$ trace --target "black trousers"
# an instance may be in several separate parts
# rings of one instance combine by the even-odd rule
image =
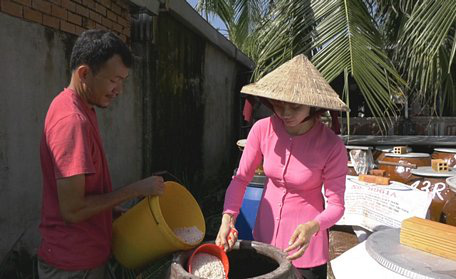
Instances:
[[[299,268],[297,269],[303,278],[304,279],[326,279],[327,277],[327,264],[323,264],[325,265],[322,265],[310,268]]]

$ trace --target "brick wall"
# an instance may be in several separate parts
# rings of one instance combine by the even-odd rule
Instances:
[[[0,0],[0,11],[4,13],[52,28],[73,34],[78,35],[85,30],[94,28],[111,30],[118,34],[126,42],[130,35],[130,17],[128,0]]]

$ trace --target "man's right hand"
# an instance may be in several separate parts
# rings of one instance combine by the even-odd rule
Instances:
[[[151,176],[147,178],[146,178],[135,183],[136,189],[138,196],[147,196],[151,195],[155,196],[164,194],[163,193],[165,188],[164,181],[163,177],[159,176]]]
[[[104,210],[111,209],[115,206],[120,204],[130,199],[142,196],[157,195],[163,194],[165,187],[163,177],[159,176],[151,176],[109,193],[97,194],[92,194],[86,195],[85,190],[85,176],[83,174],[57,180],[57,186],[60,211],[63,220],[69,223],[77,223],[86,220],[94,215],[99,213]]]

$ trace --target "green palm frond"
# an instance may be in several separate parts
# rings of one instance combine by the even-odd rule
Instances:
[[[404,15],[405,17],[409,17],[415,7],[428,0],[379,0],[375,0],[379,6],[393,9],[396,13]]]
[[[451,66],[454,59],[455,45],[455,40],[450,39],[456,24],[456,2],[453,0],[439,0],[437,1],[424,1],[420,4],[416,5],[410,17],[405,26],[404,31],[399,41],[399,46],[396,56],[396,61],[401,61],[400,66],[410,84],[417,91],[417,97],[423,100],[432,99],[434,106],[434,112],[440,114],[442,111],[435,106],[439,105],[438,99],[447,99],[452,100],[455,93],[454,87],[448,84],[453,84],[451,70]],[[455,107],[456,103],[451,105]]]
[[[264,0],[238,0],[234,2],[234,10],[235,16],[234,20],[235,26],[234,33],[233,31],[230,38],[242,51],[244,43],[244,41],[254,29],[256,29],[258,22],[260,22],[262,17],[264,14]]]
[[[218,15],[225,25],[227,26],[229,39],[240,49],[245,52],[249,51],[248,46],[246,49],[245,45],[250,45],[248,38],[253,31],[257,29],[257,24],[259,23],[266,12],[268,7],[267,2],[269,1],[263,0],[199,0],[197,6],[197,10],[205,15],[206,18],[212,15]]]
[[[456,49],[456,28],[454,28],[453,36],[452,40],[450,37],[450,42],[451,40],[453,41],[450,53],[450,62],[448,68],[448,74],[452,73],[451,72],[451,67],[455,57]]]
[[[381,35],[381,39],[385,46],[387,53],[392,55],[388,56],[391,58],[394,51],[397,46],[397,42],[399,37],[403,30],[405,24],[408,19],[411,12],[411,8],[409,8],[407,3],[404,4],[403,1],[391,0],[371,0],[375,3],[373,5],[377,8],[376,12],[373,16],[374,23],[376,23],[377,28]],[[404,5],[407,7],[402,7]]]
[[[355,0],[308,1],[307,5],[304,5],[305,1],[295,1],[289,0],[277,2],[270,20],[263,27],[264,36],[261,37],[258,43],[261,47],[254,79],[258,79],[292,57],[300,53],[310,54],[312,62],[329,82],[343,73],[346,68],[359,87],[371,111],[377,116],[389,118],[395,115],[396,108],[391,96],[402,94],[401,88],[406,85],[395,69],[385,52],[381,37],[374,25],[363,1]]]
[[[216,1],[208,0],[199,0],[197,4],[197,11],[204,14],[207,19],[211,14],[217,14],[225,24],[229,27],[231,21],[233,21],[234,14],[234,10],[232,4],[230,0],[220,0]]]
[[[287,0],[277,2],[268,16],[261,25],[256,37],[256,45],[258,46],[257,67],[254,74],[254,80],[257,80],[296,55],[305,52],[303,51],[312,39],[312,34],[315,23],[314,14],[307,1],[299,1]]]
[[[440,70],[442,73],[441,90],[436,92],[435,94],[429,94],[434,96],[434,100],[439,99],[433,102],[433,109],[438,115],[442,115],[445,108],[447,108],[451,111],[456,112],[456,90],[455,85],[454,74],[452,75],[450,70],[451,66],[451,55],[449,52],[449,48],[441,47],[439,54],[439,61],[441,61],[441,65]],[[448,72],[445,70],[448,69]]]
[[[435,112],[441,114],[444,106],[456,112],[455,60],[456,54],[456,0],[450,0],[257,0],[200,0],[207,9],[217,14],[228,23],[230,38],[241,50],[252,58],[258,64],[252,80],[257,80],[297,54],[305,53],[329,82],[341,75],[346,68],[360,89],[369,107],[375,116],[390,118],[396,115],[397,108],[393,100],[405,95],[433,108]]]
[[[349,98],[350,94],[349,89],[349,74],[347,68],[345,68],[344,71],[344,83],[343,96],[343,100],[345,96],[346,104],[350,104],[350,100]],[[346,132],[349,137],[350,135],[350,112],[348,109],[346,112],[347,128]]]

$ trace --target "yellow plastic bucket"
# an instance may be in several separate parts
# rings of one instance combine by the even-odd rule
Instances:
[[[188,250],[194,248],[201,242],[190,244],[184,242],[175,235],[174,230],[180,228],[186,228],[195,227],[205,235],[206,228],[204,218],[199,205],[189,191],[185,187],[175,182],[169,181],[165,183],[165,190],[163,195],[145,198],[113,222],[113,253],[117,260],[124,266],[130,268],[136,268],[141,267],[159,258],[167,255],[179,250]]]

